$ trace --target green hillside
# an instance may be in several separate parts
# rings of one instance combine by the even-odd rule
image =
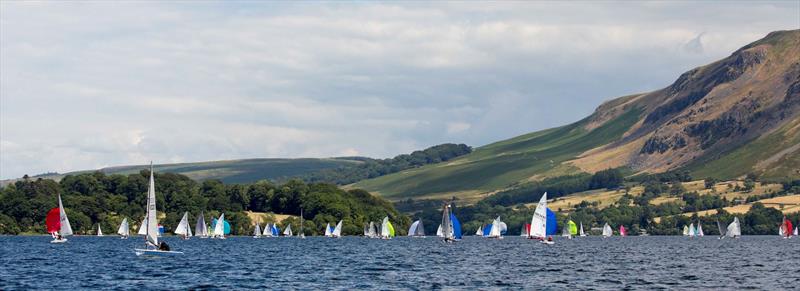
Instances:
[[[610,142],[619,138],[640,118],[641,110],[633,108],[601,126],[590,131],[583,129],[590,118],[565,126],[532,133],[480,147],[469,154],[446,163],[440,163],[356,183],[351,186],[375,192],[391,200],[398,200],[408,198],[461,196],[466,197],[509,187],[524,182],[537,175],[548,174],[556,175],[576,171],[560,163],[573,159],[582,152]]]
[[[158,164],[154,165],[156,172],[181,174],[198,181],[213,179],[218,179],[226,183],[249,183],[264,179],[275,180],[282,180],[287,178],[300,176],[312,172],[363,163],[357,158],[330,158],[326,159],[314,158],[300,158],[298,159],[250,159],[168,164]],[[149,167],[149,165],[132,165],[104,168],[97,170],[108,174],[120,174],[129,175]],[[95,171],[80,171],[63,174],[40,176],[41,178],[59,180],[65,175],[82,173]],[[15,180],[6,180],[5,183],[12,182]]]

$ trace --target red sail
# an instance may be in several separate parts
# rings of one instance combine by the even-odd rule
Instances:
[[[786,231],[785,235],[788,237],[792,236],[793,226],[790,220],[784,218],[784,223],[786,227]]]
[[[60,229],[60,212],[58,207],[51,209],[48,213],[46,217],[46,224],[47,232],[49,233],[58,232]]]
[[[619,232],[620,232],[620,236],[626,236],[627,232],[626,234],[626,228],[625,230],[624,226],[620,225]]]
[[[525,224],[525,228],[528,234],[530,235],[530,232],[531,224],[527,223]]]

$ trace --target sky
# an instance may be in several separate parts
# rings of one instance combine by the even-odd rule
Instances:
[[[776,30],[800,29],[800,2],[579,2],[310,2],[292,3],[209,1],[203,2],[23,2],[1,1],[0,6],[0,178],[4,179],[55,171],[64,172],[130,164],[166,163],[251,158],[362,156],[385,158],[446,142],[479,146],[534,131],[567,124],[589,115],[601,102],[620,96],[663,88],[675,80],[682,72],[730,55],[733,51]]]

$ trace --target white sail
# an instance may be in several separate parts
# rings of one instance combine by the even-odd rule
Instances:
[[[442,225],[440,224],[437,229],[437,234],[436,232],[437,237],[444,237],[442,229]]]
[[[547,209],[547,193],[545,192],[540,199],[533,215],[531,222],[531,227],[529,237],[534,238],[546,238]]]
[[[450,205],[448,204],[443,207],[443,213],[441,225],[442,225],[442,233],[445,240],[454,240],[455,238],[453,228],[453,223],[450,216]]]
[[[698,237],[703,237],[704,235],[704,233],[700,222],[698,220],[697,230],[696,228],[697,234]]]
[[[147,218],[145,215],[145,217],[142,221],[137,232],[137,235],[143,235],[143,236],[147,234]]]
[[[188,212],[185,212],[182,218],[179,223],[179,224],[174,231],[174,234],[182,235],[187,237],[191,236],[191,234],[188,219]]]
[[[493,238],[499,238],[501,237],[502,229],[503,225],[506,225],[500,220],[500,216],[498,216],[493,222],[488,237]]]
[[[521,237],[528,237],[528,229],[527,229],[525,224],[523,223],[520,234]]]
[[[689,227],[688,233],[689,237],[694,237],[696,234],[696,230],[693,223],[691,223]]]
[[[60,193],[58,196],[59,212],[60,225],[59,234],[62,236],[68,236],[73,234],[73,232],[68,218],[62,203],[61,197]]]
[[[688,226],[684,225],[683,231],[682,232],[683,236],[689,236],[690,234]]]
[[[207,237],[208,235],[208,228],[205,222],[203,213],[201,212],[198,216],[196,222],[195,230],[195,234],[200,237]]]
[[[609,237],[613,236],[613,231],[609,224],[607,223],[606,223],[603,228],[603,234],[602,232],[603,237]]]
[[[484,229],[483,231],[484,226],[482,225],[476,230],[475,235],[478,236],[483,236],[483,235]],[[441,230],[441,225],[440,228]]]
[[[261,237],[261,230],[260,225],[258,222],[255,226],[253,235],[255,239],[256,238]]]
[[[124,218],[119,227],[117,233],[122,236],[129,236],[129,227],[128,223],[127,218]]]
[[[564,226],[562,229],[562,237],[566,237],[571,239],[572,237],[572,236],[569,230],[568,223],[566,222],[565,221]]]
[[[368,235],[366,236],[373,238],[377,237],[377,233],[375,224],[371,220],[369,227]]]
[[[104,236],[101,229],[100,225],[98,222],[98,227],[97,236],[102,236],[100,237]]]
[[[147,211],[146,216],[146,240],[154,246],[158,246],[158,227],[156,213],[156,203],[155,188],[153,168],[151,163],[150,175],[148,191],[147,207],[146,208]]]
[[[793,234],[794,236],[798,236],[798,227],[795,227]]]
[[[408,236],[415,236],[416,233],[420,223],[420,220],[416,220],[418,221],[413,222],[408,231],[407,237]]]
[[[733,238],[741,236],[741,231],[740,224],[738,218],[739,217],[735,217],[733,222],[732,223],[728,225],[726,235]]]
[[[582,223],[581,221],[580,226],[579,234],[581,237],[585,237],[586,235],[583,228]]]
[[[291,224],[290,224],[286,226],[286,228],[283,233],[285,237],[292,237],[293,235],[292,229],[291,228]]]
[[[213,233],[214,238],[215,237],[224,238],[224,221],[225,223],[224,217],[224,213],[222,213],[216,222]]]
[[[381,237],[384,238],[389,238],[390,236],[390,231],[388,226],[389,222],[388,216],[384,218],[382,222],[381,233]]]
[[[344,221],[340,220],[335,227],[332,233],[331,232],[332,237],[341,237],[342,225],[343,222]]]
[[[327,223],[326,227],[325,228],[324,236],[329,237],[332,235],[332,232],[330,228],[330,223]]]

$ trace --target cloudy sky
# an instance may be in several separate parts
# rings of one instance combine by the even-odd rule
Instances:
[[[248,2],[131,2],[127,3],[79,2],[4,2],[0,2],[0,179],[52,171],[62,172],[124,164],[181,162],[260,157],[313,157],[352,156],[388,157],[445,142],[461,142],[475,146],[575,121],[589,114],[600,102],[614,97],[666,87],[683,71],[729,55],[732,51],[773,31],[800,28],[800,4],[796,1],[747,3],[589,2],[555,3],[539,2],[375,3],[355,2],[279,4]]]

